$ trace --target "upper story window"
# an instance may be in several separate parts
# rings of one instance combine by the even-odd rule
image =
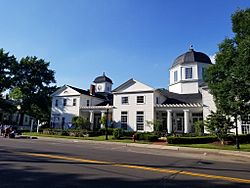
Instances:
[[[178,80],[178,71],[174,71],[174,82],[177,82]]]
[[[67,104],[67,99],[63,99],[63,106],[66,106]]]
[[[88,99],[87,101],[87,106],[91,105],[90,104],[90,101]]]
[[[58,105],[58,100],[56,98],[55,103],[56,108]]]
[[[204,81],[204,77],[206,68],[202,67],[202,78]]]
[[[193,78],[192,73],[192,67],[188,68],[185,68],[185,79],[192,79]]]
[[[73,106],[76,106],[76,99],[73,99]]]
[[[156,97],[156,104],[159,104],[159,97]]]
[[[137,104],[144,104],[145,103],[144,96],[137,96]]]
[[[124,104],[129,104],[128,97],[121,97],[121,103]]]

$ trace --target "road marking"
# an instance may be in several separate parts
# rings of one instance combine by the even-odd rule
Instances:
[[[215,179],[223,180],[233,182],[241,183],[245,183],[250,184],[250,179],[244,179],[231,177],[215,175],[206,174],[202,173],[198,173],[187,171],[183,171],[171,169],[164,169],[151,167],[134,165],[122,164],[111,162],[104,161],[92,160],[85,159],[73,157],[68,157],[64,156],[47,154],[37,153],[25,153],[23,152],[19,154],[29,155],[27,156],[41,157],[55,159],[67,160],[71,161],[75,161],[84,163],[97,164],[102,164],[109,165],[117,167],[121,167],[126,168],[143,170],[147,171],[151,171],[161,173],[171,173],[185,175],[200,177],[204,178]]]

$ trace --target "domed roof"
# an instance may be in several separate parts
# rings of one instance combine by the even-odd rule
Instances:
[[[191,48],[190,47],[189,51],[177,57],[174,62],[172,66],[173,67],[177,65],[186,64],[186,63],[199,62],[203,63],[212,64],[210,58],[205,54],[201,52],[197,52],[195,51]]]
[[[95,78],[94,83],[99,83],[108,82],[112,84],[113,84],[111,79],[106,76],[104,72],[103,75]]]

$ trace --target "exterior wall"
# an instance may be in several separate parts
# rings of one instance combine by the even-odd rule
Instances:
[[[83,95],[81,95],[80,98],[80,107],[83,106],[87,106],[87,100],[89,100],[89,106],[94,106],[104,101],[104,100],[97,98],[93,96]]]
[[[211,111],[216,112],[216,107],[214,102],[213,97],[209,92],[208,89],[201,89],[202,96],[203,110],[203,116],[204,120],[206,120],[208,115],[212,114],[211,113]]]
[[[144,113],[144,130],[145,132],[149,132],[153,131],[153,129],[152,125],[147,125],[146,121],[153,121],[154,119],[154,104],[153,106],[154,100],[154,95],[153,91],[149,93],[144,92],[132,93],[130,93],[114,94],[114,99],[113,103],[114,103],[113,115],[113,119],[118,127],[120,127],[121,117],[121,112],[123,111],[127,111],[128,113],[128,130],[131,131],[137,131],[136,124],[136,112],[139,111],[143,111]],[[145,103],[143,104],[137,104],[137,96],[145,96]],[[129,104],[121,104],[121,98],[123,97],[128,97],[129,101]]]
[[[64,122],[65,122],[64,126],[66,129],[68,125],[71,124],[72,117],[75,116],[79,116],[79,111],[80,105],[79,107],[80,101],[80,96],[55,96],[57,97],[53,97],[52,102],[51,121],[54,122],[54,126],[58,128],[61,128],[62,122],[64,117]],[[67,101],[67,105],[65,107],[63,104],[64,99],[68,100]],[[74,107],[73,104],[73,99],[76,99],[76,104]],[[58,100],[58,106],[54,105],[56,104],[56,100]]]
[[[173,85],[169,86],[169,91],[172,92],[182,94],[187,94],[198,93],[199,91],[198,82],[180,82],[178,83],[177,83]]]

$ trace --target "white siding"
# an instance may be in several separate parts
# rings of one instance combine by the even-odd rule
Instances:
[[[128,113],[128,130],[132,130],[136,131],[136,112],[139,111],[143,111],[144,113],[144,130],[145,132],[149,132],[153,131],[153,129],[151,125],[147,125],[146,121],[153,121],[154,117],[154,104],[153,106],[154,99],[154,95],[153,91],[149,93],[140,93],[142,92],[134,93],[118,94],[114,94],[114,103],[113,116],[113,120],[118,124],[116,125],[120,126],[121,116],[121,111],[127,111]],[[145,103],[143,104],[137,104],[137,96],[144,96]],[[129,97],[129,104],[121,104],[121,98],[124,97]]]

